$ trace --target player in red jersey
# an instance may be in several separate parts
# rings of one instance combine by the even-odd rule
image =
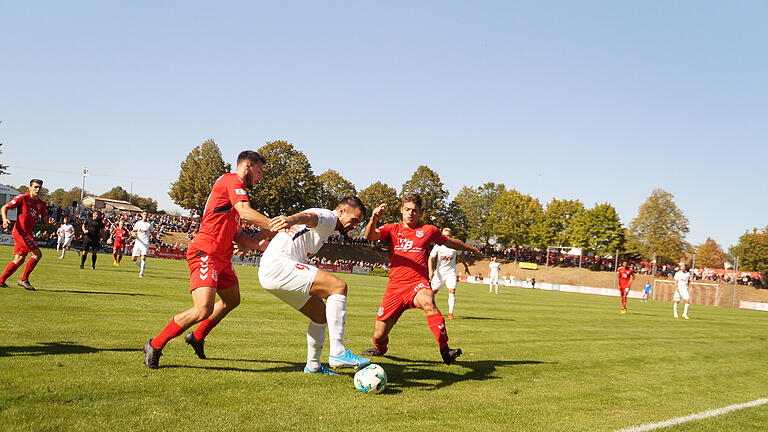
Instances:
[[[627,304],[627,296],[629,293],[631,284],[635,277],[634,270],[628,267],[628,264],[625,260],[617,271],[617,275],[619,284],[619,289],[621,298],[621,302],[622,306],[621,313],[624,314],[627,312],[626,302]]]
[[[53,219],[49,218],[46,205],[38,196],[44,182],[39,179],[31,179],[29,187],[29,193],[16,196],[9,202],[0,208],[4,229],[8,229],[10,222],[7,216],[8,209],[17,209],[17,220],[13,227],[12,233],[14,240],[14,258],[8,265],[0,277],[0,287],[8,287],[6,281],[25,261],[27,254],[33,254],[24,269],[23,273],[18,285],[28,290],[34,291],[35,289],[29,282],[29,276],[41,259],[42,254],[33,237],[33,229],[38,216],[43,221],[47,220],[51,223],[56,223]]]
[[[428,325],[438,344],[443,361],[450,365],[463,352],[459,349],[450,349],[448,345],[448,337],[444,318],[434,302],[434,292],[431,288],[428,276],[428,256],[431,244],[445,245],[453,249],[471,251],[477,256],[481,255],[479,250],[458,240],[445,236],[434,226],[421,224],[419,220],[422,208],[422,198],[416,194],[408,194],[403,197],[401,207],[402,223],[388,224],[375,228],[379,217],[386,208],[385,204],[379,205],[373,212],[365,231],[366,236],[369,241],[383,240],[389,242],[390,270],[389,280],[376,319],[373,336],[374,347],[362,352],[362,356],[381,356],[387,352],[389,339],[388,335],[404,311],[413,308],[418,308],[424,311]]]
[[[111,235],[110,241],[112,242],[113,246],[113,256],[114,260],[113,265],[115,266],[119,266],[121,262],[124,252],[127,239],[129,237],[129,233],[125,228],[125,223],[121,220],[118,224],[118,228],[114,229]]]
[[[275,231],[285,228],[284,218],[273,221],[251,208],[246,188],[261,180],[263,166],[267,161],[256,152],[248,150],[238,154],[236,172],[222,175],[215,181],[207,201],[198,234],[189,245],[186,258],[190,271],[190,290],[193,302],[192,307],[174,316],[162,331],[144,344],[145,366],[150,369],[157,369],[162,349],[170,339],[180,335],[196,323],[200,323],[196,330],[187,334],[184,339],[201,359],[206,358],[204,351],[204,340],[208,333],[230,312],[240,304],[240,294],[238,280],[231,262],[233,251],[233,242],[244,242],[248,237],[240,227],[240,220]],[[259,234],[265,237],[269,235],[269,231],[265,230]],[[218,293],[219,301],[214,301]]]

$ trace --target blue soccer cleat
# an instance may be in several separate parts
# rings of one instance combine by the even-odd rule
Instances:
[[[358,369],[362,368],[371,364],[371,360],[366,358],[360,357],[352,353],[350,349],[346,349],[342,355],[338,356],[329,356],[329,366],[334,369],[343,368],[354,368]]]
[[[321,365],[317,370],[311,370],[307,367],[305,365],[304,372],[304,373],[317,374],[327,375],[332,376],[339,376],[339,374],[330,370],[324,366]]]

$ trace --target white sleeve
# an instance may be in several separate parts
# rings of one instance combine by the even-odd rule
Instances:
[[[437,245],[433,247],[431,252],[429,256],[432,257],[438,256],[438,251],[439,245]]]
[[[310,209],[306,211],[313,213],[317,216],[318,220],[317,226],[313,228],[320,236],[325,237],[330,236],[336,229],[338,219],[335,213],[329,210],[325,209]]]

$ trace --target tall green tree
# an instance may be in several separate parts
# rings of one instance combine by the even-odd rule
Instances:
[[[43,186],[38,193],[38,198],[50,203],[50,193],[48,189]],[[29,193],[29,186],[23,185],[16,187],[9,185],[12,188],[18,190],[20,194],[24,194]]]
[[[739,270],[768,273],[768,225],[764,229],[760,230],[756,228],[751,232],[747,232],[740,237],[738,243],[729,249],[731,255],[739,258]]]
[[[492,206],[489,216],[494,232],[502,244],[510,246],[530,245],[532,240],[532,227],[539,222],[542,214],[542,207],[538,199],[521,193],[512,188],[500,194]]]
[[[446,206],[446,198],[449,196],[438,174],[427,166],[422,165],[418,167],[409,180],[403,184],[401,194],[403,196],[410,193],[419,194],[422,199],[422,209],[421,222],[429,224],[438,225],[442,224],[439,218]]]
[[[713,268],[722,269],[726,260],[726,254],[718,243],[713,239],[708,237],[705,242],[698,247],[696,254],[696,266],[699,267]]]
[[[686,252],[690,250],[690,246],[685,239],[689,230],[687,218],[674,202],[672,194],[661,189],[654,189],[651,194],[639,208],[638,214],[630,223],[628,235],[628,249],[648,260],[652,259],[655,255],[658,261],[664,263],[676,263]]]
[[[255,209],[271,217],[283,214],[291,214],[317,206],[320,193],[320,186],[313,172],[309,161],[305,154],[286,141],[280,140],[269,142],[257,151],[266,158],[267,163],[264,167],[262,180],[253,186],[251,194],[250,193],[252,205]]]
[[[490,213],[496,200],[506,189],[504,185],[488,182],[476,188],[466,187],[466,186],[461,189],[454,200],[461,209],[466,218],[466,224],[465,229],[469,239],[478,240],[486,243],[495,235],[493,225],[489,220]]]
[[[48,202],[55,205],[59,205],[63,207],[70,207],[73,201],[77,201],[79,203],[81,195],[81,188],[77,187],[73,187],[68,192],[61,188],[54,190],[51,194]],[[91,194],[86,190],[83,196],[88,196]]]
[[[188,210],[195,215],[203,215],[206,201],[211,191],[212,186],[216,179],[222,175],[231,171],[231,165],[223,161],[221,151],[212,138],[193,148],[185,160],[181,162],[179,176],[176,182],[172,183],[169,195],[176,204]]]
[[[614,207],[607,203],[597,204],[591,209],[575,214],[571,221],[566,235],[574,245],[602,256],[624,250],[625,236],[625,231],[621,224],[619,216]]]
[[[564,200],[552,199],[547,205],[539,223],[532,228],[534,241],[534,245],[540,248],[545,248],[548,246],[568,246],[572,243],[568,236],[568,231],[574,216],[585,211],[584,205],[578,200]]]
[[[397,222],[400,218],[400,200],[395,189],[382,182],[378,181],[360,191],[358,196],[367,208],[369,217],[375,207],[381,204],[388,204],[385,212],[378,220],[379,224],[390,223]]]
[[[357,195],[356,186],[342,176],[336,171],[330,169],[316,177],[320,188],[320,198],[318,207],[333,209],[343,197],[350,195]]]
[[[115,186],[115,187],[99,196],[102,198],[105,198],[117,200],[128,201],[130,200],[130,196],[129,192],[124,189],[120,186]]]
[[[451,237],[457,238],[463,241],[466,241],[468,236],[466,228],[467,226],[467,218],[461,207],[456,200],[452,200],[444,210],[439,218],[441,222],[440,228],[449,228],[452,230]]]

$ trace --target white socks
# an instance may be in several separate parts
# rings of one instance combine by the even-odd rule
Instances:
[[[674,310],[674,317],[678,317],[678,303],[674,303],[673,308],[674,306],[673,312]]]
[[[321,360],[322,349],[325,339],[326,324],[319,324],[310,320],[307,329],[307,361],[306,365],[309,370],[314,371],[321,367],[320,358]]]
[[[326,301],[326,317],[328,324],[328,330],[330,342],[330,355],[338,356],[343,354],[345,350],[344,342],[344,335],[346,312],[346,296],[339,294],[333,294],[328,297]]]
[[[143,275],[144,273],[144,272],[146,264],[146,260],[141,260],[140,269],[140,273],[138,274]]]
[[[687,303],[685,303],[684,308],[683,317],[687,316],[688,310],[690,305]]]
[[[455,303],[455,294],[449,293],[448,296],[448,310],[449,314],[452,314],[454,309]]]

